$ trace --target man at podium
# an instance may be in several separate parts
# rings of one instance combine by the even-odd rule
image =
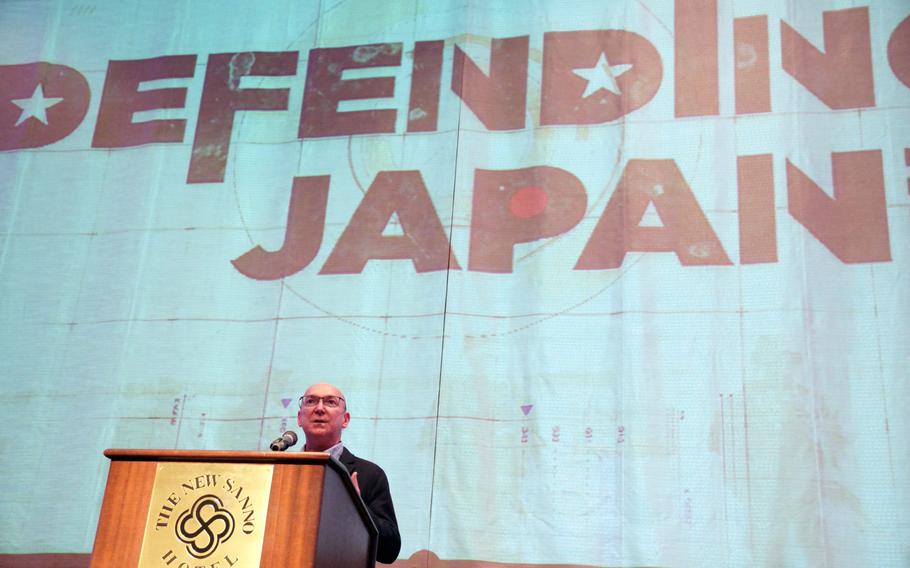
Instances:
[[[309,387],[300,399],[300,409],[298,413],[298,425],[303,429],[306,440],[304,450],[326,452],[340,461],[347,469],[354,485],[367,507],[378,530],[378,541],[377,562],[392,564],[399,554],[401,542],[387,477],[381,468],[372,462],[354,456],[341,442],[341,431],[349,425],[350,417],[343,394],[337,387],[329,384],[316,384]]]

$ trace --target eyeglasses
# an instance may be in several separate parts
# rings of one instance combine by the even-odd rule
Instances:
[[[299,402],[301,408],[315,408],[321,400],[325,408],[333,409],[338,408],[345,399],[343,397],[331,395],[323,396],[310,395],[300,396]]]

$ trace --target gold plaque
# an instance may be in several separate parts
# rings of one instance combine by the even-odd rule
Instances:
[[[239,568],[258,567],[262,551],[265,525],[273,471],[272,465],[162,462],[158,465],[138,568]]]

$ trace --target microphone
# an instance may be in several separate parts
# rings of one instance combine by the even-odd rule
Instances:
[[[273,451],[284,451],[297,443],[298,437],[296,433],[292,431],[286,431],[281,437],[274,440],[270,445],[270,449]]]

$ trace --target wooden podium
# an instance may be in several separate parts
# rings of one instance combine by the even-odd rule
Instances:
[[[156,450],[129,450],[109,449],[104,452],[111,462],[90,568],[126,568],[152,566],[158,568],[337,567],[373,568],[378,540],[377,531],[344,466],[325,453]]]

